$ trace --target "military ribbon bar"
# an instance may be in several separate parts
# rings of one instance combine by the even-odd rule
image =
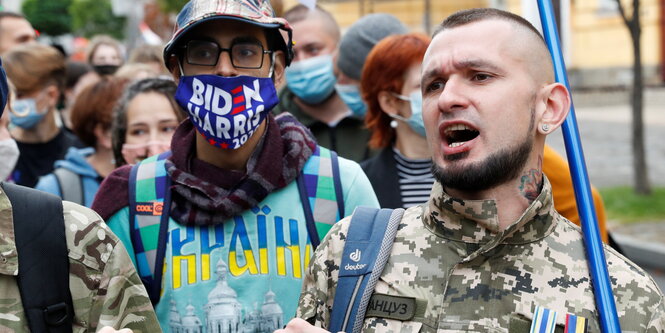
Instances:
[[[557,313],[549,309],[543,307],[537,306],[533,316],[530,333],[554,333],[556,325],[556,321]]]
[[[587,322],[586,318],[577,316],[572,314],[567,314],[566,317],[565,328],[564,333],[584,333],[588,332],[587,326]]]

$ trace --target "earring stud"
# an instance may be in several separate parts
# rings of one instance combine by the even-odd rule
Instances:
[[[542,130],[545,132],[549,132],[550,128],[548,124],[543,124],[542,126]]]
[[[394,129],[397,128],[398,124],[396,120],[392,120],[390,123],[390,127]]]

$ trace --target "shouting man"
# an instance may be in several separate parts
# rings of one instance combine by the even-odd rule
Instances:
[[[369,300],[362,327],[364,332],[441,332],[464,331],[487,332],[560,332],[600,332],[598,313],[580,229],[557,213],[553,206],[550,183],[541,171],[545,138],[565,120],[570,104],[570,96],[565,86],[555,82],[547,46],[535,28],[519,16],[494,9],[476,9],[456,13],[445,20],[438,29],[424,57],[422,78],[423,114],[436,181],[427,204],[409,209],[403,215],[386,264]],[[663,332],[665,328],[665,307],[661,291],[644,271],[606,246],[605,253],[622,329],[627,332]],[[297,316],[287,327],[288,331],[313,331],[309,324],[328,329],[339,275],[349,269],[340,264],[349,225],[348,219],[336,225],[315,255],[306,277]]]

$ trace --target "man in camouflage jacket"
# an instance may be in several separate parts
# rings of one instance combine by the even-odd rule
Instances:
[[[89,209],[69,202],[63,202],[64,226],[68,252],[69,268],[69,286],[74,307],[73,332],[94,332],[105,327],[102,332],[112,332],[116,329],[127,328],[136,332],[161,332],[151,304],[144,287],[124,247],[96,213]],[[0,186],[0,332],[29,332],[28,323],[25,315],[17,282],[19,264],[15,238],[12,205],[4,190]],[[0,64],[0,89],[1,95],[0,116],[7,100],[7,85],[5,73]]]
[[[73,332],[93,332],[105,326],[117,328],[129,328],[135,332],[156,332],[160,331],[152,306],[145,290],[124,247],[96,213],[89,209],[69,202],[63,202],[63,206],[67,245],[69,256],[69,283],[74,309]],[[0,288],[0,332],[28,332],[28,327],[16,279],[18,272],[18,257],[14,240],[14,230],[11,205],[5,192],[0,190]]]
[[[569,325],[565,332],[600,332],[598,316],[580,229],[554,211],[550,184],[541,171],[545,137],[565,120],[571,99],[565,86],[554,82],[550,57],[543,39],[529,23],[518,16],[493,9],[479,9],[459,12],[446,19],[438,29],[424,58],[422,83],[424,119],[437,181],[426,204],[406,210],[398,229],[389,258],[370,301],[363,325],[363,332],[527,332],[540,322],[534,314],[539,307],[556,313],[554,332],[564,332],[567,320],[577,316],[580,331]],[[622,332],[665,332],[665,308],[662,292],[644,271],[606,246],[605,251]],[[289,332],[315,332],[311,324],[324,329],[328,327],[343,249],[349,225],[349,217],[333,228],[316,252],[305,279],[297,316],[285,329]]]

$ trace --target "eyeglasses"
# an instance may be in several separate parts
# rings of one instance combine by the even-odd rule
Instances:
[[[188,64],[204,66],[216,66],[218,62],[220,54],[224,51],[229,52],[232,65],[236,68],[251,69],[258,69],[262,67],[263,63],[263,54],[270,54],[274,51],[268,50],[266,51],[260,43],[246,42],[234,42],[230,48],[222,48],[215,42],[211,41],[191,40],[185,45],[186,53],[185,51],[186,59]]]

